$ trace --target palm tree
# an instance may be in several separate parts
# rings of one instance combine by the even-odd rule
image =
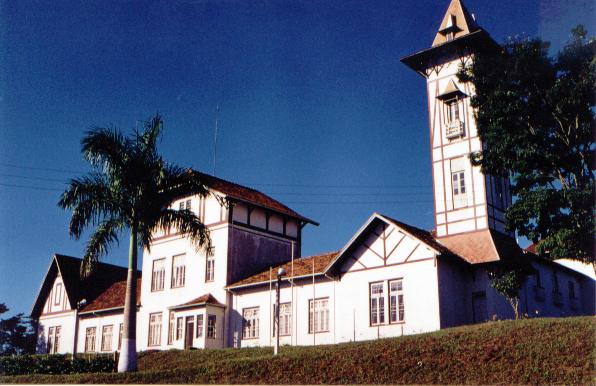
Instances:
[[[118,237],[127,229],[130,233],[130,242],[124,314],[122,349],[118,365],[118,372],[136,371],[136,305],[137,247],[150,249],[153,232],[158,229],[166,230],[172,227],[191,239],[197,250],[207,254],[211,253],[211,242],[208,230],[198,217],[189,210],[175,210],[168,208],[174,200],[188,194],[208,195],[208,191],[197,175],[190,170],[167,164],[157,152],[157,144],[163,125],[161,117],[157,115],[145,122],[142,133],[135,129],[133,135],[126,137],[116,128],[96,128],[88,131],[82,140],[82,154],[91,165],[92,171],[83,177],[72,179],[57,204],[62,208],[72,210],[69,228],[70,236],[78,240],[89,225],[95,228],[86,245],[81,268],[81,277],[88,277],[99,260],[106,255],[111,244],[118,243]]]

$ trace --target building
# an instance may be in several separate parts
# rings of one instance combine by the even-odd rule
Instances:
[[[193,210],[209,228],[214,248],[213,257],[196,252],[188,239],[183,238],[174,230],[156,235],[150,251],[144,251],[137,318],[137,350],[263,346],[272,345],[276,333],[273,328],[276,272],[281,266],[287,271],[281,282],[279,336],[282,344],[301,345],[327,344],[420,333],[497,318],[512,318],[513,312],[506,300],[491,288],[486,271],[496,265],[519,265],[532,272],[520,293],[520,311],[529,316],[564,316],[594,314],[594,280],[568,267],[541,258],[519,247],[514,237],[504,229],[504,211],[512,201],[507,180],[485,175],[467,160],[470,152],[482,149],[468,99],[475,92],[471,84],[461,84],[455,75],[460,64],[473,60],[478,51],[499,47],[479,25],[459,0],[452,0],[431,47],[401,60],[424,77],[427,83],[436,228],[431,233],[378,213],[372,214],[349,241],[337,251],[301,258],[301,229],[308,224],[317,224],[259,191],[203,174],[203,178],[211,193],[205,200],[196,196],[180,197],[171,207]],[[102,264],[92,285],[78,279],[77,259],[56,255],[53,259],[31,315],[39,321],[39,352],[111,352],[119,348],[124,298],[123,268]]]

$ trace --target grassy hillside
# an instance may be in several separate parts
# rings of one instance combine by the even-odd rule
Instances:
[[[280,356],[273,358],[271,349],[242,349],[147,352],[141,354],[139,360],[140,372],[133,374],[90,374],[55,376],[40,375],[32,376],[0,377],[0,383],[241,383],[295,384],[338,383],[364,383],[483,384],[593,384],[595,379],[595,357],[596,319],[589,317],[559,319],[541,319],[495,322],[449,329],[433,333],[373,341],[314,347],[283,347]]]

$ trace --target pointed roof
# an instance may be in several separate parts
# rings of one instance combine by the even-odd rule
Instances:
[[[440,99],[447,99],[456,95],[465,96],[466,94],[459,89],[455,83],[453,79],[451,79],[438,97]]]
[[[225,305],[219,302],[214,296],[209,293],[204,294],[199,297],[184,303],[178,305],[172,306],[167,309],[172,310],[178,310],[191,308],[202,307],[206,305],[212,305],[221,307],[225,307]]]
[[[125,279],[114,283],[93,300],[81,307],[79,314],[81,315],[91,313],[123,310],[125,305],[126,286],[127,282]],[[140,276],[137,280],[136,294],[137,306],[141,305],[141,287],[142,279]]]
[[[128,268],[100,262],[96,265],[91,276],[85,279],[81,278],[80,273],[80,268],[82,259],[74,257],[58,254],[54,254],[47,272],[45,276],[32,309],[31,316],[36,319],[42,312],[47,296],[53,285],[55,279],[59,274],[62,278],[66,294],[71,307],[75,309],[80,300],[86,299],[88,304],[94,300],[113,284],[119,281],[126,280]]]
[[[452,0],[448,7],[444,17],[441,23],[438,31],[432,44],[433,47],[462,36],[467,35],[480,29],[473,17],[468,11],[462,3],[461,0]]]

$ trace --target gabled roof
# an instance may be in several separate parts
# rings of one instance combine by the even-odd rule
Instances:
[[[460,0],[452,0],[448,7],[434,40],[432,44],[433,47],[448,41],[447,36],[448,33],[453,33],[455,37],[461,37],[467,35],[480,29],[475,20],[465,7]]]
[[[329,252],[322,254],[294,259],[293,266],[291,261],[275,266],[270,269],[261,272],[227,286],[228,289],[233,289],[267,283],[276,281],[277,270],[284,267],[286,274],[283,280],[288,280],[292,278],[297,278],[315,275],[316,276],[324,274],[326,268],[330,261],[334,259],[338,252]]]
[[[375,221],[382,221],[388,224],[392,224],[397,227],[410,236],[419,240],[438,255],[453,256],[457,257],[457,255],[455,254],[446,247],[437,241],[431,232],[415,227],[378,213],[373,213],[360,229],[357,232],[344,246],[329,263],[323,272],[328,273],[346,254],[346,253],[363,236],[368,228],[374,225]]]
[[[276,211],[280,213],[314,225],[319,225],[318,223],[310,219],[299,214],[282,203],[259,191],[216,177],[198,171],[192,170],[192,173],[198,175],[205,186],[222,193],[228,197],[233,199],[246,202]]]
[[[125,280],[127,275],[127,268],[101,262],[97,264],[91,276],[83,280],[80,275],[80,268],[82,259],[74,257],[59,254],[55,254],[53,257],[32,309],[31,316],[36,318],[41,314],[48,294],[51,289],[57,275],[60,274],[64,283],[65,291],[70,304],[73,309],[77,307],[77,303],[82,299],[86,299],[88,303],[94,300],[115,282]]]
[[[80,309],[80,314],[90,313],[102,311],[123,309],[125,304],[126,285],[127,281],[123,280],[114,283],[92,301],[88,303]],[[137,278],[136,297],[138,307],[141,303],[141,288],[142,278]]]
[[[170,310],[184,309],[191,308],[199,307],[207,305],[213,305],[222,307],[226,306],[213,297],[209,292],[199,297],[184,303],[174,306],[169,307]]]

